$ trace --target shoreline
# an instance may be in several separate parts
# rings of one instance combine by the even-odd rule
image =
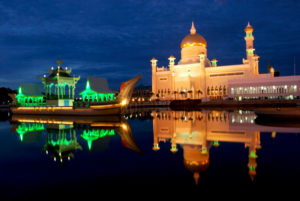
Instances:
[[[159,107],[170,107],[171,109],[178,110],[178,109],[182,110],[197,110],[205,108],[209,108],[230,109],[246,109],[263,108],[286,107],[300,107],[300,100],[246,100],[242,101],[226,100],[214,100],[206,102],[202,102],[201,100],[174,100],[172,101],[160,101],[146,102],[130,104],[129,107],[132,108],[136,108]]]

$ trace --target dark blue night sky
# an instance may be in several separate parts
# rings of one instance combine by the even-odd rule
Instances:
[[[300,74],[300,0],[255,0],[251,1],[247,0],[188,0],[184,1],[174,0],[51,0],[28,0],[24,1],[12,0],[0,0],[0,86],[15,88],[22,82],[39,82],[38,76],[43,76],[51,66],[55,66],[58,58],[62,59],[65,65],[73,69],[73,74],[81,76],[80,86],[82,87],[86,77],[91,76],[107,77],[110,85],[114,89],[119,87],[120,82],[139,74],[143,75],[142,84],[151,84],[151,68],[149,60],[153,57],[157,57],[159,66],[168,65],[168,58],[172,53],[179,62],[180,54],[180,42],[189,32],[191,21],[194,21],[198,33],[206,39],[208,46],[208,58],[218,58],[219,65],[240,64],[245,56],[244,29],[249,20],[254,28],[254,45],[257,53],[260,57],[260,72],[266,72],[268,60],[283,75],[292,75],[294,71],[294,57],[296,58],[297,74]]]

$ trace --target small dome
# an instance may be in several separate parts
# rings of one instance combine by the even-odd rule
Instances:
[[[248,21],[248,24],[244,30],[246,32],[253,32],[254,29],[253,28]]]
[[[205,39],[200,35],[196,33],[196,30],[194,26],[194,23],[192,23],[192,28],[191,26],[190,34],[185,37],[182,41],[181,44],[181,48],[187,47],[190,46],[202,46],[206,47],[207,45],[207,43]]]

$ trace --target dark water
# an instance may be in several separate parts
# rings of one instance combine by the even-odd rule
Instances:
[[[7,116],[8,112],[3,112],[0,124],[0,181],[1,192],[6,199],[44,195],[54,191],[60,193],[75,192],[79,194],[94,192],[103,187],[122,188],[139,186],[156,187],[182,187],[196,189],[200,189],[203,184],[277,184],[290,183],[300,179],[300,134],[299,123],[259,125],[255,123],[255,113],[247,111],[196,111],[192,112],[172,111],[131,111],[123,118],[88,119],[90,118],[76,119],[45,117]]]

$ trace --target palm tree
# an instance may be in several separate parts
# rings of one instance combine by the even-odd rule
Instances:
[[[179,92],[175,91],[173,93],[175,96],[175,101],[176,99],[176,94]]]
[[[203,95],[202,94],[204,93],[200,90],[197,91],[198,97],[198,99],[200,99],[200,95],[199,94]]]
[[[182,91],[180,91],[181,97],[182,99],[183,94],[186,94],[186,92]]]
[[[189,90],[187,93],[191,94],[192,92],[192,90]]]

